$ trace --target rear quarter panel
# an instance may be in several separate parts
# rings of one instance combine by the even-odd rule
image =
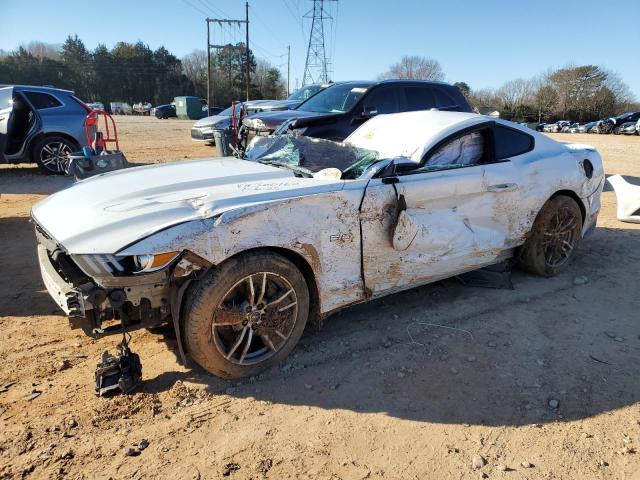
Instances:
[[[515,157],[511,160],[521,171],[523,179],[521,193],[521,220],[515,243],[523,243],[543,205],[556,193],[564,191],[572,192],[579,198],[588,220],[592,207],[592,197],[595,193],[598,198],[602,187],[604,176],[601,158],[598,153],[594,151],[576,150],[572,151],[565,145],[540,134],[535,135],[536,146],[534,150],[524,155]],[[590,180],[584,173],[583,163],[585,159],[589,159],[594,166],[594,172]]]

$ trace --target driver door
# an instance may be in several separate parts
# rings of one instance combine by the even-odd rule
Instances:
[[[374,295],[434,281],[495,263],[500,260],[510,236],[503,213],[505,203],[513,202],[519,194],[517,169],[509,162],[495,163],[492,150],[493,135],[491,126],[485,126],[463,134],[455,134],[428,152],[419,168],[394,177],[371,180],[366,190],[361,209],[361,219],[363,250],[363,268],[365,284]],[[499,173],[491,172],[489,181],[498,179],[500,183],[490,185],[485,174],[487,168],[492,166],[505,165]]]

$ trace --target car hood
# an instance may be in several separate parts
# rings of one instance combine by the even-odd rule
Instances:
[[[202,127],[212,127],[219,124],[230,124],[230,117],[225,115],[215,115],[213,116],[206,117],[197,121],[193,126],[201,128]]]
[[[295,119],[319,119],[319,118],[336,116],[336,113],[323,113],[294,110],[281,110],[283,111],[267,112],[262,112],[251,115],[244,120],[259,119],[270,129],[274,130],[284,122]]]
[[[249,112],[272,111],[292,109],[298,106],[302,102],[295,100],[263,100],[261,101],[247,102],[247,108]]]
[[[87,179],[57,193],[34,205],[32,211],[33,220],[59,243],[69,254],[114,254],[125,247],[161,230],[186,221],[213,217],[231,209],[298,196],[341,189],[345,182],[338,180],[294,177],[293,172],[268,165],[226,157],[146,166],[116,171]]]

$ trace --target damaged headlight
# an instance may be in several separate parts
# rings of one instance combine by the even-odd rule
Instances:
[[[127,256],[111,255],[73,255],[72,259],[83,272],[91,277],[120,276],[125,276],[135,274],[144,274],[158,271],[170,265],[173,261],[177,259],[181,252],[176,251],[153,254]]]
[[[134,263],[138,270],[133,272],[135,274],[155,272],[164,268],[176,259],[180,253],[178,250],[173,252],[167,252],[155,254],[136,255],[133,258]]]

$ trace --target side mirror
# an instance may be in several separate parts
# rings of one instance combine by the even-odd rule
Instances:
[[[417,168],[418,164],[406,157],[395,157],[397,158],[390,159],[386,165],[380,171],[378,178],[388,178],[397,176],[400,173],[407,172]]]
[[[378,115],[378,111],[376,107],[371,106],[369,107],[365,107],[362,113],[361,114],[361,118],[368,119]]]

